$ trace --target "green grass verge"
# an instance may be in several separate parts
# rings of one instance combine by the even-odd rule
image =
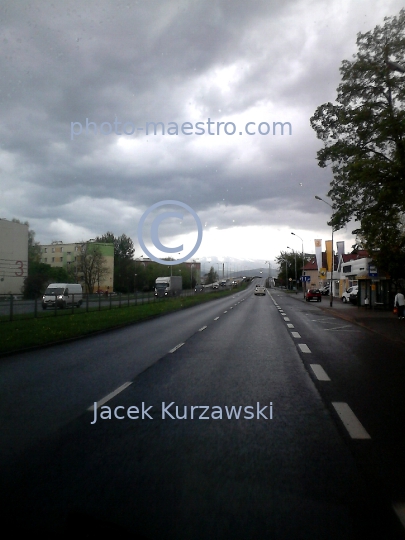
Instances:
[[[43,346],[60,341],[71,339],[130,324],[190,307],[202,303],[231,295],[245,287],[234,290],[177,298],[169,298],[145,304],[118,307],[114,307],[110,310],[92,311],[75,311],[75,314],[66,314],[55,317],[43,317],[18,320],[0,323],[0,355],[4,356],[6,354],[28,348]]]

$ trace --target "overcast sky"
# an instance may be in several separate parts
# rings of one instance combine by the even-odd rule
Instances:
[[[43,1],[2,1],[0,11],[1,54],[0,115],[0,218],[28,220],[40,243],[84,241],[109,231],[130,236],[136,245],[136,257],[144,253],[137,240],[137,224],[148,207],[163,200],[176,200],[187,204],[197,213],[203,225],[203,240],[195,257],[271,260],[288,246],[301,252],[301,240],[289,234],[293,231],[303,239],[305,252],[314,252],[314,238],[330,239],[329,206],[314,199],[314,194],[325,198],[331,179],[331,169],[319,169],[315,153],[321,146],[308,122],[318,105],[335,100],[341,62],[356,53],[356,33],[371,30],[387,16],[398,15],[404,0],[235,0]],[[175,218],[162,222],[159,231],[161,241],[168,246],[194,246],[197,228],[189,213],[182,222]],[[335,234],[336,240],[346,240],[346,252],[354,242],[350,227]],[[157,135],[146,135],[146,122],[162,122]],[[179,125],[179,135],[169,134],[170,121]],[[273,122],[287,122],[282,136],[279,125],[273,135]],[[197,134],[196,122],[203,122],[204,135]],[[180,127],[188,121],[194,128],[183,131]],[[86,120],[96,123],[86,131]],[[213,123],[208,134],[208,118]]]

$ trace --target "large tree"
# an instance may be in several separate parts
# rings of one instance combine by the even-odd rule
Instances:
[[[93,294],[95,284],[99,282],[108,272],[108,268],[106,265],[106,261],[99,247],[91,243],[83,243],[80,256],[79,267],[79,271],[83,273],[83,277],[88,293]]]
[[[135,248],[132,239],[124,234],[116,238],[112,232],[108,232],[100,237],[96,237],[96,242],[110,243],[114,244],[114,290],[117,292],[121,292],[126,293],[133,289],[134,285],[135,264],[134,259]]]
[[[294,252],[281,251],[279,255],[275,259],[279,266],[279,273],[277,278],[279,282],[286,286],[290,283],[289,280],[290,279],[295,282],[295,265],[297,270],[297,280],[300,285],[300,279],[303,274],[303,263],[306,264],[311,258],[305,255],[303,260],[301,252]]]
[[[342,80],[338,88],[336,102],[323,104],[317,108],[310,124],[325,145],[317,154],[320,167],[332,166],[333,176],[329,195],[333,203],[333,215],[330,223],[338,230],[354,218],[361,224],[354,232],[380,264],[398,272],[398,259],[405,260],[405,242],[402,223],[402,217],[405,212],[405,74],[399,62],[405,57],[405,12],[403,8],[397,17],[384,18],[384,24],[364,34],[359,33],[357,40],[358,51],[352,61],[344,60],[340,69]],[[395,264],[386,259],[388,244],[397,253]]]

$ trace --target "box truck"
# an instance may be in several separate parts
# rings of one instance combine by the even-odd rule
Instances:
[[[44,310],[48,307],[55,307],[55,302],[57,307],[63,308],[73,304],[80,308],[83,300],[82,287],[80,284],[61,283],[53,283],[49,284],[42,298],[42,307]]]
[[[179,296],[182,290],[182,276],[170,276],[168,277],[160,277],[156,278],[155,285],[155,296],[161,297],[168,296]]]

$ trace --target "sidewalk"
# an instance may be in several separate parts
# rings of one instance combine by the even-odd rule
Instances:
[[[397,315],[392,312],[393,308],[388,311],[374,310],[343,303],[340,297],[333,297],[333,308],[330,307],[330,296],[324,296],[321,303],[311,302],[325,312],[345,320],[351,322],[387,338],[405,344],[405,320],[398,320]],[[291,297],[306,304],[301,291],[297,294],[288,293],[279,289],[271,289],[272,292],[283,292]]]

